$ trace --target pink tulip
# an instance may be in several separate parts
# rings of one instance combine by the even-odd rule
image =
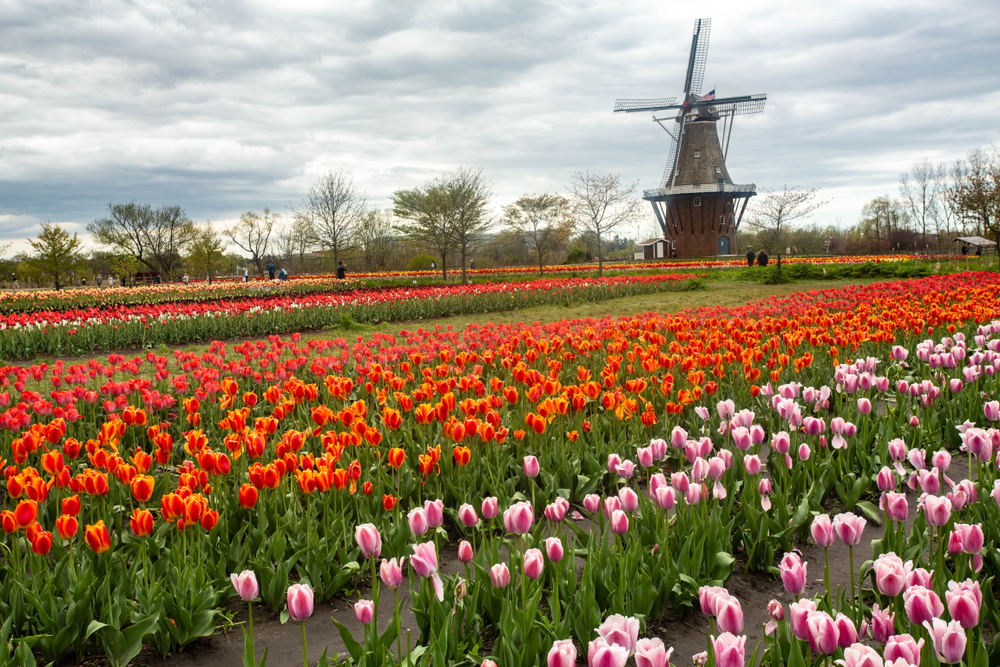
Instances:
[[[536,580],[541,576],[544,566],[544,559],[541,551],[536,548],[532,548],[525,551],[523,562],[523,569],[524,573],[529,579]]]
[[[357,621],[364,626],[370,624],[374,616],[374,603],[370,600],[363,600],[363,599],[354,604],[354,608]]]
[[[940,450],[933,453],[931,459],[932,466],[945,473],[949,469],[952,458],[951,454],[945,450]]]
[[[708,461],[698,456],[694,462],[691,474],[693,481],[701,481],[708,477],[710,467]]]
[[[588,644],[588,667],[625,667],[627,661],[629,656],[629,651],[622,647],[614,644],[609,644],[603,637],[599,637]]]
[[[565,507],[560,503],[553,503],[546,506],[544,514],[547,519],[553,522],[560,522],[564,520],[566,511]]]
[[[698,589],[699,602],[702,613],[712,617],[716,616],[716,601],[719,596],[723,595],[728,596],[728,592],[725,588],[712,586],[703,586]]]
[[[852,546],[859,544],[866,524],[866,520],[851,513],[837,514],[833,521],[833,527],[838,536],[845,545]]]
[[[638,508],[638,496],[630,487],[623,487],[619,490],[618,497],[620,502],[621,508],[625,511],[630,513],[635,512]]]
[[[408,524],[411,531],[415,536],[422,536],[428,531],[429,527],[428,519],[425,509],[417,507],[413,509],[408,513],[407,518]]]
[[[872,411],[872,406],[871,401],[867,398],[862,397],[857,400],[857,404],[858,412],[863,415],[869,415]]]
[[[487,520],[491,520],[497,517],[499,512],[498,507],[498,499],[495,497],[486,497],[482,503],[481,510],[482,517]]]
[[[967,640],[965,631],[958,621],[946,622],[938,617],[921,623],[929,632],[936,657],[941,662],[947,664],[956,664],[960,662],[965,652]]]
[[[736,636],[728,632],[724,632],[717,637],[712,638],[712,643],[716,667],[744,667],[745,663],[745,648],[746,636]]]
[[[484,659],[484,660],[480,667],[498,667],[497,663],[495,661],[488,659]]]
[[[568,639],[564,640],[558,640],[554,642],[547,656],[547,667],[575,667],[577,653],[572,640]]]
[[[792,631],[796,638],[803,641],[808,641],[810,634],[808,626],[808,615],[816,611],[817,607],[816,603],[811,600],[804,599],[789,605],[789,612]]]
[[[935,592],[922,586],[911,586],[905,590],[903,595],[905,611],[910,622],[916,625],[921,625],[925,622],[940,616],[944,610],[944,606]]]
[[[838,633],[838,644],[840,648],[846,649],[858,641],[858,633],[852,620],[842,613],[838,613],[835,623]]]
[[[767,610],[770,620],[777,622],[784,620],[785,616],[784,608],[780,602],[774,599],[772,599],[767,606]]]
[[[658,508],[668,510],[674,507],[676,501],[674,489],[669,487],[664,486],[657,489],[655,493],[654,500]]]
[[[593,514],[597,511],[600,506],[600,497],[596,494],[589,494],[585,496],[583,503],[585,509],[588,513]]]
[[[685,494],[690,486],[689,480],[686,474],[682,472],[679,472],[671,474],[671,484],[679,494]],[[998,505],[1000,505],[1000,501],[998,501]]]
[[[720,419],[725,420],[731,419],[735,412],[735,402],[731,399],[727,399],[719,402],[716,406]]]
[[[596,630],[599,636],[604,639],[610,644],[619,646],[625,649],[629,655],[634,652],[640,627],[640,623],[638,619],[631,617],[626,617],[620,614],[615,614],[608,617]]]
[[[979,624],[980,610],[982,602],[977,581],[975,591],[970,587],[971,581],[964,582],[965,585],[953,581],[949,583],[949,590],[945,593],[949,614],[953,620],[959,622],[963,628],[968,629],[975,627]]]
[[[465,527],[470,528],[474,527],[479,523],[479,519],[473,506],[469,504],[464,504],[460,506],[458,515],[460,520]]]
[[[531,530],[534,520],[534,515],[532,507],[530,503],[526,501],[521,501],[513,505],[504,512],[503,519],[505,527],[508,532],[520,535],[526,534]]]
[[[895,613],[890,613],[888,609],[879,609],[878,603],[872,607],[872,623],[871,625],[872,637],[876,642],[884,644],[895,632],[894,623]]]
[[[701,483],[695,483],[690,485],[685,495],[685,500],[688,505],[697,505],[703,500],[706,493],[706,487]]]
[[[356,526],[355,538],[364,558],[375,557],[379,557],[381,552],[381,537],[377,528],[372,523],[367,523]]]
[[[677,449],[683,449],[688,439],[688,433],[682,428],[678,426],[674,426],[671,432],[670,441],[671,446]]]
[[[919,427],[920,423],[919,418],[914,415],[913,417],[912,415],[909,421],[909,425],[913,428],[915,428]]]
[[[958,534],[962,547],[962,552],[969,554],[980,554],[984,545],[984,534],[981,524],[956,524],[954,526],[954,532]]]
[[[760,473],[762,465],[759,456],[755,455],[749,455],[744,458],[744,467],[747,474],[752,475],[756,475]]]
[[[803,427],[804,431],[807,436],[817,436],[825,432],[825,423],[822,419],[811,417],[805,417],[803,421]]]
[[[896,345],[891,348],[891,356],[893,360],[900,361],[904,361],[907,357],[909,353],[909,349]]]
[[[383,583],[390,588],[395,589],[401,584],[403,579],[401,566],[403,559],[398,559],[394,558],[389,560],[383,559],[380,566],[380,577]]]
[[[906,495],[902,493],[892,492],[887,492],[882,499],[882,503],[887,514],[890,520],[898,522],[903,522],[907,520],[909,507]]]
[[[933,571],[928,572],[925,568],[912,568],[912,561],[908,561],[905,566],[907,568],[906,583],[904,587],[904,591],[909,588],[915,586],[921,586],[930,589],[932,588],[932,579]]]
[[[459,561],[464,564],[471,562],[474,557],[473,547],[467,540],[461,540],[458,545],[457,556]]]
[[[662,439],[652,439],[649,446],[652,453],[654,460],[659,461],[665,459],[667,455],[667,442]]]
[[[312,615],[314,607],[314,592],[308,584],[292,584],[287,591],[287,601],[289,618],[294,621],[303,621]]]
[[[737,634],[743,631],[744,623],[744,616],[740,603],[736,598],[726,594],[719,594],[715,600],[715,615],[719,630],[727,633]]]
[[[695,412],[697,416],[704,420],[709,420],[710,416],[708,409],[703,406],[695,406]]]
[[[813,652],[819,654],[832,655],[839,647],[839,631],[833,618],[825,612],[815,611],[808,614],[806,621],[808,635],[807,639]]]
[[[798,457],[800,461],[806,461],[810,458],[811,454],[811,448],[806,444],[804,443],[799,446],[798,451]]]
[[[960,393],[964,387],[962,380],[957,378],[953,378],[949,380],[949,391],[952,393]]]
[[[810,530],[812,536],[817,545],[824,548],[828,548],[833,545],[836,539],[836,533],[828,515],[824,514],[820,514],[815,517],[811,525]]]
[[[433,542],[426,542],[418,544],[412,546],[413,554],[410,559],[411,566],[418,575],[422,577],[429,577],[437,573],[438,565],[438,561],[436,549]]]
[[[902,560],[893,551],[880,556],[875,562],[873,567],[876,581],[876,586],[880,593],[892,597],[899,595],[904,589],[906,577],[906,571]]]
[[[540,471],[540,466],[536,456],[525,456],[523,460],[523,464],[524,474],[531,479],[537,477]]]
[[[718,456],[710,459],[708,463],[709,463],[708,477],[713,480],[717,481],[721,479],[727,468],[725,460],[722,457]]]
[[[504,563],[500,563],[492,566],[490,572],[490,576],[492,584],[495,588],[505,588],[510,584],[511,576],[506,564]]]
[[[752,444],[760,444],[764,441],[766,434],[763,428],[759,425],[752,425],[749,430]]]
[[[950,518],[952,509],[951,503],[946,497],[930,496],[923,497],[923,508],[928,525],[936,526],[942,526],[946,524]]]
[[[615,496],[604,498],[604,510],[605,518],[610,519],[614,511],[621,510],[621,501]]]
[[[435,528],[441,526],[443,523],[443,509],[444,505],[443,500],[438,499],[433,501],[429,500],[425,501],[424,506],[424,511],[425,511],[429,528]]]
[[[773,434],[771,444],[771,449],[780,454],[784,454],[788,452],[790,448],[790,436],[785,431],[780,431]]]
[[[608,455],[607,462],[607,468],[610,473],[615,473],[618,465],[620,465],[622,461],[620,457],[617,453],[612,453]]]
[[[627,533],[629,526],[629,522],[627,514],[620,510],[614,510],[610,519],[610,523],[611,531],[616,534],[623,534]]]
[[[877,484],[880,491],[884,492],[895,491],[896,487],[896,480],[893,472],[888,466],[883,466],[877,476]]]
[[[647,447],[648,448],[641,448],[637,449],[637,459],[640,466],[647,468],[654,465],[654,459],[651,447]]]
[[[947,542],[947,552],[954,557],[962,553],[962,544],[960,535],[955,531],[951,531],[949,534],[949,538]]]
[[[749,430],[742,426],[732,429],[731,436],[733,439],[733,444],[742,451],[748,451],[752,444],[752,439]]]
[[[692,658],[695,667],[703,667],[707,664],[708,658],[708,654],[706,650],[701,652],[693,655]]]
[[[667,649],[661,640],[657,638],[650,639],[644,638],[637,641],[635,651],[636,667],[669,667],[669,660],[673,652],[673,648]]]
[[[564,549],[559,537],[548,537],[545,541],[546,554],[550,561],[555,562],[561,561],[564,557]]]
[[[806,587],[807,571],[807,563],[804,563],[798,555],[792,552],[786,553],[780,562],[779,567],[782,582],[786,590],[792,595],[797,596],[802,594]]]
[[[246,570],[238,574],[233,573],[230,575],[232,584],[240,597],[244,602],[251,602],[258,596],[259,588],[254,571]]]
[[[902,634],[889,637],[885,642],[884,657],[886,661],[895,661],[901,658],[912,664],[919,664],[920,660],[920,652],[925,642],[922,638],[917,642],[910,634]]]
[[[989,401],[984,404],[984,414],[986,419],[990,421],[996,421],[1000,420],[1000,401]]]
[[[924,494],[937,494],[940,490],[940,480],[937,468],[933,468],[930,470],[920,470],[917,474],[920,487]]]
[[[883,661],[881,656],[872,648],[859,643],[853,643],[845,648],[843,660],[838,660],[836,664],[841,665],[841,667],[883,667]]]

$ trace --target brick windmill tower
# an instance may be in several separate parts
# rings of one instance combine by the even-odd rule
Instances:
[[[683,100],[677,104],[677,98],[643,99],[618,99],[615,104],[614,113],[652,112],[653,118],[671,137],[670,152],[659,188],[644,191],[643,196],[652,206],[667,246],[666,256],[695,257],[737,254],[736,233],[750,197],[756,194],[756,184],[734,184],[725,164],[734,116],[761,113],[764,108],[767,94],[761,94],[717,99],[714,91],[701,95],[709,41],[711,19],[697,19],[695,23],[684,87]],[[671,120],[670,116],[657,117],[656,112],[676,111],[673,127],[669,129],[663,122]],[[721,141],[717,125],[721,119],[723,123]]]

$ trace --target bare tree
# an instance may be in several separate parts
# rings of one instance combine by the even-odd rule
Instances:
[[[990,234],[994,236],[1000,249],[1000,151],[993,146],[992,155],[981,149],[977,148],[969,152],[966,162],[967,167],[960,180],[956,182],[952,195],[958,210],[976,222],[977,232],[982,228],[982,235]]]
[[[910,172],[903,172],[900,176],[900,193],[913,222],[922,235],[922,242],[927,248],[927,238],[928,224],[934,222],[936,215],[937,203],[934,186],[935,168],[925,157],[914,162]]]
[[[797,186],[790,188],[786,185],[781,191],[764,189],[764,195],[751,206],[748,226],[762,237],[773,242],[778,256],[778,269],[779,275],[781,270],[781,235],[787,226],[807,218],[816,210],[828,202],[815,200],[817,189],[799,190]]]
[[[270,212],[269,208],[264,208],[262,216],[250,210],[242,215],[237,223],[225,230],[226,235],[235,246],[250,256],[259,274],[263,273],[263,260],[266,256],[274,227],[280,220],[280,214]]]
[[[481,168],[477,170],[460,168],[457,172],[446,174],[442,181],[448,209],[447,218],[447,233],[453,238],[455,247],[460,256],[461,264],[462,282],[466,282],[467,259],[472,255],[477,245],[492,223],[486,214],[492,194],[491,189],[492,184],[483,177]]]
[[[932,185],[933,195],[937,203],[934,212],[937,232],[940,237],[943,232],[947,244],[951,242],[950,236],[953,224],[957,224],[957,213],[954,202],[951,196],[952,183],[950,177],[952,173],[947,164],[941,163],[934,170]]]
[[[306,256],[315,245],[315,233],[308,219],[295,216],[276,233],[273,245],[274,251],[285,261],[289,263],[289,269],[301,273],[305,270],[305,262]]]
[[[641,217],[640,210],[641,201],[635,198],[636,182],[625,188],[617,175],[592,175],[587,172],[575,172],[571,179],[571,209],[576,222],[585,234],[596,241],[597,252],[599,263],[599,275],[603,275],[603,238],[618,227],[631,224]]]
[[[370,270],[376,268],[384,270],[390,256],[395,248],[396,240],[394,233],[394,220],[390,211],[380,210],[375,209],[367,212],[357,227],[357,238],[364,256],[366,268]]]
[[[322,174],[298,207],[292,209],[296,217],[308,222],[314,234],[315,243],[332,252],[335,265],[339,262],[341,255],[356,248],[355,230],[365,211],[367,200],[366,194],[358,190],[348,172],[340,169]]]
[[[549,255],[559,248],[565,245],[572,232],[573,222],[569,215],[569,202],[563,197],[557,195],[544,194],[540,195],[525,195],[512,204],[504,207],[504,223],[514,232],[524,237],[538,264],[540,275],[544,275],[544,262]]]
[[[181,253],[195,235],[194,225],[180,206],[163,206],[155,209],[148,204],[138,204],[133,201],[126,204],[109,204],[109,217],[98,219],[87,225],[87,229],[99,243],[110,247],[118,253],[132,255],[151,271],[171,275],[182,263]]]

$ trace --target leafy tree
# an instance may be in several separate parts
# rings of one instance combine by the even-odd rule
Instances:
[[[322,175],[309,191],[299,207],[292,209],[296,217],[308,223],[316,243],[333,253],[334,264],[338,263],[342,255],[356,248],[357,244],[355,237],[356,228],[363,219],[368,197],[354,185],[353,179],[348,172],[339,169]]]
[[[107,217],[98,219],[87,225],[87,229],[99,243],[111,247],[116,253],[133,255],[151,271],[171,276],[182,262],[181,253],[193,236],[194,225],[180,206],[165,206],[154,208],[148,204],[139,204],[133,201],[126,204],[109,204]]]
[[[32,255],[27,259],[27,263],[38,273],[52,278],[55,286],[59,287],[61,276],[83,264],[85,258],[82,252],[83,244],[78,238],[76,232],[72,236],[59,225],[46,222],[41,225],[42,229],[37,238],[27,240],[33,250]]]
[[[447,279],[447,258],[455,249],[454,239],[448,232],[448,213],[447,198],[443,189],[438,183],[432,181],[423,188],[416,188],[409,190],[397,190],[390,198],[394,205],[393,211],[396,216],[412,222],[398,226],[400,231],[416,245],[431,250],[440,258],[443,278]]]
[[[294,270],[300,272],[304,271],[306,255],[315,245],[315,236],[309,220],[294,215],[289,224],[283,226],[277,234],[273,249],[285,261],[294,266]],[[287,266],[289,271],[293,270],[293,266]]]
[[[640,216],[640,200],[635,198],[636,182],[626,187],[621,184],[619,175],[592,175],[587,172],[575,172],[572,177],[570,187],[572,212],[576,222],[589,240],[596,244],[599,267],[599,275],[603,275],[604,243],[606,236],[622,226],[634,223]]]
[[[267,253],[272,233],[276,224],[280,221],[280,214],[270,212],[269,208],[264,208],[262,216],[250,210],[240,216],[239,221],[231,227],[226,228],[225,233],[229,240],[241,250],[249,255],[259,274],[263,273],[263,260]]]
[[[816,210],[828,202],[815,200],[817,189],[801,190],[796,187],[790,188],[786,185],[782,191],[765,189],[762,197],[751,206],[749,213],[748,226],[760,236],[769,245],[773,243],[772,247],[776,248],[778,272],[781,273],[781,262],[782,234],[788,226],[808,217]]]
[[[188,247],[187,265],[190,272],[196,275],[205,275],[210,281],[212,276],[220,270],[224,263],[223,259],[225,251],[225,245],[222,238],[214,229],[209,222],[204,225],[197,227],[193,238]]]
[[[572,233],[573,222],[569,215],[569,202],[563,197],[557,195],[544,194],[540,195],[526,195],[504,208],[504,222],[508,227],[526,238],[538,264],[540,275],[544,275],[544,263],[555,250],[564,246]]]

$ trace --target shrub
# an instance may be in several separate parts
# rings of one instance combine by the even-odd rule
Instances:
[[[414,257],[410,260],[407,266],[407,270],[431,270],[431,264],[436,260],[430,255],[422,254]]]

